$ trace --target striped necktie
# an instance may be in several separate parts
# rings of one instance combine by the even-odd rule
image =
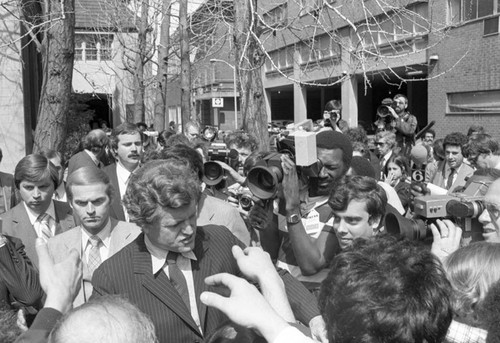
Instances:
[[[47,242],[52,236],[53,238],[53,233],[51,229],[53,223],[53,219],[52,218],[49,214],[45,213],[43,213],[36,219],[39,223],[40,237],[46,241]]]

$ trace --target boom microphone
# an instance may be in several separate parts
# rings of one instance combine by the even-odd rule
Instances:
[[[427,131],[433,126],[434,126],[435,122],[434,120],[428,124],[421,130],[415,135],[415,140],[417,140],[424,136]]]

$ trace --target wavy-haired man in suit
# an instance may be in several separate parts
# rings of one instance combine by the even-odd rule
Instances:
[[[123,200],[132,221],[142,228],[143,233],[135,241],[107,260],[96,270],[93,276],[94,296],[106,294],[123,294],[142,311],[149,315],[155,325],[159,342],[200,342],[227,319],[220,311],[208,308],[200,302],[199,297],[202,292],[208,290],[217,291],[217,288],[207,286],[204,281],[207,276],[223,272],[239,275],[241,274],[232,256],[231,248],[235,245],[244,246],[226,227],[211,225],[197,228],[198,201],[201,195],[201,189],[198,177],[193,169],[174,160],[155,160],[147,163],[133,174]],[[282,279],[298,320],[304,323],[308,323],[319,315],[316,299],[296,280],[287,273],[283,272]]]
[[[139,227],[134,224],[116,220],[110,217],[111,204],[114,194],[114,190],[107,175],[102,170],[91,167],[84,167],[77,170],[69,176],[67,186],[68,199],[76,217],[81,224],[76,227],[50,239],[48,243],[49,252],[56,263],[64,260],[72,249],[78,251],[83,263],[83,273],[82,286],[73,304],[76,307],[86,302],[92,293],[91,278],[94,270],[105,260],[134,240],[140,233]]]

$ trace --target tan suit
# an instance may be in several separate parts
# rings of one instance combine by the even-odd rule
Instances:
[[[82,229],[80,225],[74,228],[59,235],[55,236],[48,241],[49,252],[56,263],[66,259],[70,251],[73,249],[77,251],[82,259],[83,269],[82,287],[73,304],[74,307],[81,305],[87,301],[92,293],[91,276],[87,266],[87,262],[82,251]],[[111,228],[109,252],[108,258],[112,256],[134,240],[141,233],[141,229],[137,225],[117,220],[110,218],[111,222]]]
[[[474,169],[470,166],[468,164],[462,163],[457,173],[455,180],[449,190],[449,192],[453,192],[456,189],[465,186],[467,179],[474,173]],[[434,175],[431,179],[430,183],[431,183],[442,188],[446,188],[445,178],[449,177],[450,171],[450,167],[446,161],[439,161],[438,165]]]

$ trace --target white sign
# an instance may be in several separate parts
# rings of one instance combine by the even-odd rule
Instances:
[[[212,107],[215,107],[220,108],[224,107],[224,99],[222,98],[212,98]]]

